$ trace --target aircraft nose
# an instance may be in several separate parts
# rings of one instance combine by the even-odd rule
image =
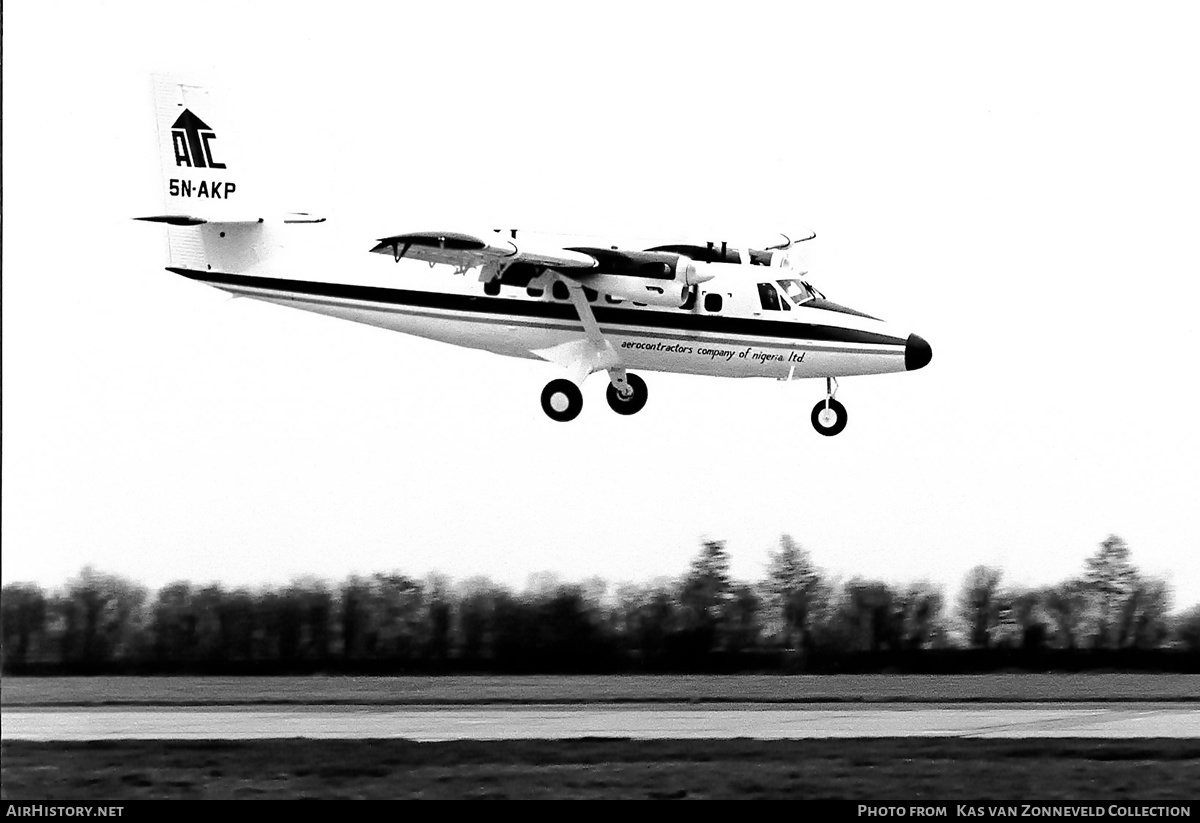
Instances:
[[[922,338],[915,334],[910,334],[906,341],[905,352],[905,365],[907,370],[916,370],[925,366],[932,360],[932,347]]]

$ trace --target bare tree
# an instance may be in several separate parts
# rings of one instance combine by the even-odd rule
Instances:
[[[367,646],[374,641],[370,638],[370,605],[372,598],[370,583],[357,575],[352,575],[342,584],[339,598],[341,646],[341,653],[344,658],[354,659],[375,651]]]
[[[1169,616],[1172,598],[1169,584],[1164,579],[1137,575],[1133,581],[1131,591],[1124,604],[1117,624],[1116,643],[1118,648],[1138,648],[1145,649],[1159,647],[1170,635]]]
[[[878,581],[853,579],[846,584],[842,601],[836,619],[839,624],[838,634],[846,638],[850,649],[877,652],[884,650],[896,650],[902,646],[904,614],[902,599],[888,584]]]
[[[151,628],[154,652],[160,658],[170,660],[181,660],[195,658],[198,641],[198,618],[194,611],[192,586],[184,581],[176,581],[159,590],[151,607]]]
[[[1045,646],[1048,631],[1043,613],[1045,608],[1043,591],[1035,589],[1019,589],[1006,592],[1001,599],[1008,605],[1008,616],[1017,635],[1017,643],[1024,649],[1039,649]]]
[[[301,654],[309,660],[325,661],[329,659],[333,639],[334,599],[325,581],[314,577],[304,577],[294,581],[287,587],[287,594],[298,602],[302,628],[301,645]]]
[[[798,648],[807,653],[812,647],[812,626],[817,609],[825,593],[821,574],[814,565],[808,552],[795,542],[789,534],[781,535],[779,550],[771,553],[764,587],[775,617],[781,622],[784,647],[790,649]]]
[[[1130,561],[1130,551],[1124,539],[1111,535],[1101,543],[1096,553],[1086,559],[1084,577],[1091,599],[1096,608],[1097,620],[1094,639],[1096,647],[1113,648],[1120,646],[1120,618],[1136,585],[1138,573]]]
[[[627,650],[643,660],[652,663],[662,659],[667,651],[668,637],[677,628],[679,621],[677,605],[672,592],[679,589],[677,582],[661,579],[643,585],[625,584],[617,589],[618,634]]]
[[[214,655],[227,660],[245,661],[255,659],[259,651],[256,644],[261,638],[258,603],[259,597],[243,587],[228,593],[218,586],[208,586],[197,597],[214,603],[217,625],[217,646],[221,650]]]
[[[704,541],[704,543],[681,587],[679,599],[684,632],[688,634],[695,650],[711,651],[715,646],[720,626],[725,616],[726,608],[732,596],[732,585],[729,573],[730,562],[723,541]]]
[[[944,607],[944,599],[941,589],[928,581],[919,581],[908,585],[901,597],[903,612],[903,644],[905,648],[912,649],[926,648],[938,643],[942,635],[941,614]]]
[[[140,638],[143,621],[142,610],[147,597],[147,589],[119,576],[103,573],[88,565],[67,585],[66,594],[57,602],[65,623],[63,642],[65,659],[92,663],[128,657],[136,650],[136,641]]]
[[[987,648],[991,645],[994,632],[999,623],[1003,605],[1000,588],[1002,571],[994,567],[979,565],[969,570],[959,594],[956,606],[957,615],[966,630],[969,644],[978,648]]]
[[[489,578],[473,577],[459,583],[457,587],[457,631],[461,654],[466,660],[478,661],[486,659],[491,655],[494,636],[494,617],[500,589]]]
[[[45,635],[47,615],[47,599],[41,588],[34,584],[26,583],[16,583],[4,586],[0,598],[0,619],[5,663],[22,663],[27,662],[31,648]]]
[[[733,589],[732,596],[726,606],[722,631],[724,648],[729,651],[741,651],[754,648],[758,643],[761,633],[761,624],[759,619],[761,608],[761,600],[753,587],[745,584],[736,584]]]
[[[428,605],[420,582],[400,573],[372,575],[371,582],[374,612],[372,628],[378,635],[382,653],[391,658],[400,659],[412,659],[424,653],[428,645]]]
[[[1174,621],[1173,636],[1183,649],[1190,652],[1200,653],[1200,604],[1197,604],[1177,616]]]
[[[1056,645],[1062,648],[1072,649],[1077,648],[1087,619],[1088,598],[1087,585],[1083,580],[1071,579],[1049,587],[1043,591],[1043,602],[1054,624]]]
[[[715,593],[722,594],[727,594],[731,586],[730,575],[730,559],[723,541],[706,540],[702,545],[700,553],[693,561],[690,569],[689,576],[702,582],[707,588]]]
[[[451,650],[453,610],[449,579],[442,575],[434,573],[428,576],[424,583],[428,613],[428,641],[426,655],[430,660],[442,660],[448,657]]]

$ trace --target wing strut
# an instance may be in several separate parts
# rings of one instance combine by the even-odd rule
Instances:
[[[570,291],[571,300],[583,324],[585,332],[589,341],[598,346],[603,346],[607,344],[602,332],[595,318],[594,313],[581,284],[574,280],[559,274],[558,278],[565,283]]]
[[[618,353],[602,332],[581,283],[557,273],[558,278],[567,286],[572,302],[583,325],[585,334],[584,338],[569,341],[547,349],[535,350],[535,354],[568,369],[575,384],[582,384],[588,375],[601,370],[608,370],[610,381],[624,397],[631,391]]]

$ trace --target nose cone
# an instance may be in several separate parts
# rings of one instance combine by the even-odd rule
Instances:
[[[932,359],[932,350],[929,344],[922,338],[915,334],[911,334],[907,339],[905,350],[905,365],[907,370],[916,370],[926,366]]]

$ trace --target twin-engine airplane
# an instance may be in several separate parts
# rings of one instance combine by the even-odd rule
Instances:
[[[808,282],[798,251],[813,233],[781,234],[758,246],[739,240],[614,241],[509,230],[404,232],[378,239],[367,256],[363,247],[335,259],[337,281],[308,245],[323,219],[302,213],[271,217],[252,207],[253,182],[236,160],[236,144],[203,88],[157,77],[155,87],[166,213],[137,219],[168,224],[170,271],[230,293],[512,357],[547,360],[565,369],[568,376],[550,381],[541,394],[542,409],[553,421],[572,421],[583,407],[580,385],[594,371],[608,373],[607,402],[618,414],[631,415],[645,407],[649,390],[633,369],[733,377],[826,378],[826,396],[812,409],[811,423],[823,436],[840,434],[847,422],[846,408],[835,399],[837,377],[917,370],[930,362],[932,349],[924,339],[876,318],[831,302]]]

